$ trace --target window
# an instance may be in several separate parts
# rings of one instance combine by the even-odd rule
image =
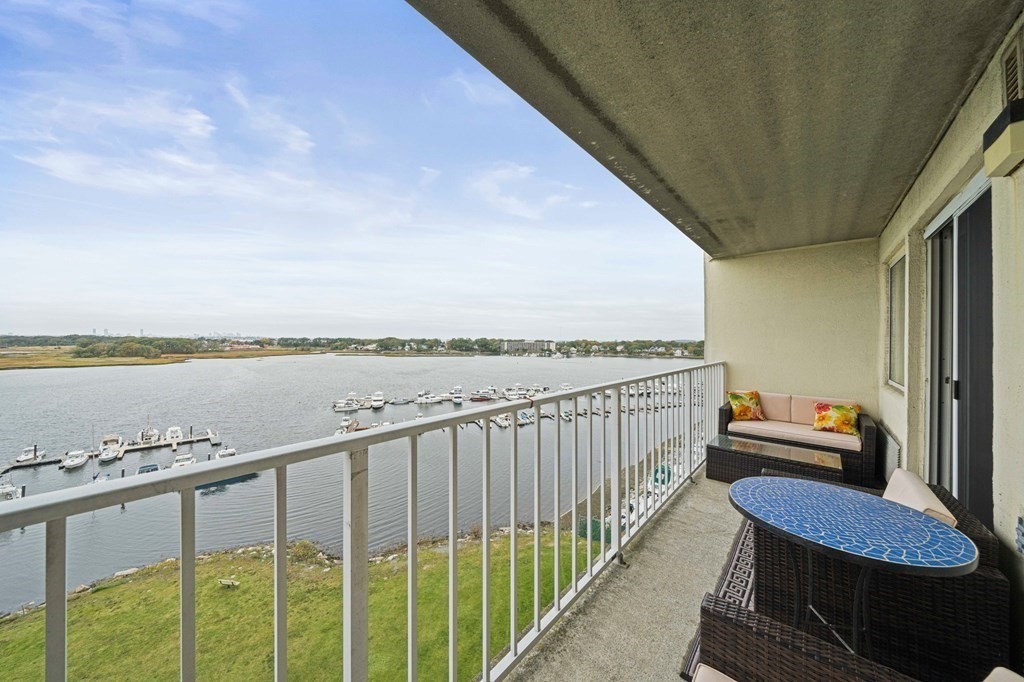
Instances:
[[[888,287],[889,293],[889,336],[888,381],[901,387],[905,385],[905,365],[906,331],[905,311],[906,301],[906,257],[903,256],[889,267]]]

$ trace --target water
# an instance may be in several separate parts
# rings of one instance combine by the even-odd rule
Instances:
[[[130,439],[149,422],[162,432],[173,425],[220,431],[224,447],[234,447],[241,453],[332,435],[344,415],[364,422],[412,420],[418,411],[427,416],[494,403],[388,406],[382,411],[335,414],[330,402],[353,391],[363,396],[379,389],[387,396],[415,397],[418,390],[445,392],[459,384],[468,392],[489,385],[538,384],[556,387],[564,381],[578,387],[693,365],[698,361],[612,358],[409,357],[312,355],[242,360],[203,360],[174,365],[10,371],[0,372],[0,460],[13,459],[23,447],[37,443],[52,456],[94,444],[108,432]],[[128,567],[146,565],[178,554],[178,496],[164,496],[73,517],[68,520],[68,589]],[[273,474],[268,472],[248,481],[200,492],[197,501],[197,545],[201,552],[270,540],[273,530]],[[342,534],[342,456],[335,456],[288,467],[289,537],[311,539],[340,554]],[[375,446],[370,452],[370,541],[377,548],[402,542],[406,532],[407,440]],[[44,537],[42,525],[0,533],[0,613],[43,598]],[[421,536],[443,535],[447,526],[447,435],[436,431],[422,436],[420,446],[419,529]],[[103,466],[94,460],[78,470],[64,472],[52,466],[13,471],[14,484],[27,486],[29,496],[89,482],[98,470],[116,477],[133,474],[142,462],[168,466],[175,455],[168,449],[126,454],[123,460]],[[481,500],[481,430],[472,424],[459,432],[459,518],[462,529],[479,523]],[[492,518],[494,525],[508,525],[511,430],[492,429]],[[555,424],[562,429],[562,509],[568,508],[571,424],[542,419],[545,457],[542,461],[545,519],[552,516]],[[534,426],[519,429],[519,520],[532,520]],[[204,443],[191,448],[201,463],[216,449]]]

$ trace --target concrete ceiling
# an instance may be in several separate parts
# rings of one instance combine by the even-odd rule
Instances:
[[[640,0],[408,0],[417,9],[634,190],[711,256],[723,257],[879,235],[1023,6],[1024,0],[853,0],[817,3],[806,0]]]

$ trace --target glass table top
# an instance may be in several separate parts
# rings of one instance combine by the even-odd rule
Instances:
[[[816,450],[810,445],[803,447],[746,439],[720,434],[707,443],[707,445],[734,452],[747,453],[795,462],[842,470],[842,463],[841,456],[836,453]]]

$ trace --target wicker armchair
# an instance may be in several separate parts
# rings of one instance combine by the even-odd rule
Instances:
[[[914,682],[912,678],[886,667],[850,653],[840,646],[799,631],[785,624],[709,594],[704,597],[700,610],[701,662],[737,680],[748,682],[892,682]]]
[[[793,441],[745,433],[737,435],[743,438],[806,447],[816,450],[839,453],[842,460],[844,481],[858,484],[872,484],[877,480],[876,467],[876,450],[877,428],[875,421],[866,414],[860,413],[857,427],[861,433],[862,449],[858,452],[820,445],[808,445]],[[732,419],[732,406],[728,401],[718,409],[718,434],[728,435],[728,426]]]
[[[926,682],[982,680],[996,666],[1008,666],[1010,583],[998,569],[998,540],[986,527],[943,487],[930,486],[958,521],[958,528],[979,548],[979,568],[969,575],[953,578],[933,578],[876,572],[869,595],[871,634],[869,643],[872,660]],[[755,600],[757,612],[777,621],[790,622],[797,584],[805,590],[806,580],[797,583],[791,551],[795,549],[805,577],[809,560],[814,562],[814,606],[847,637],[853,624],[850,609],[860,568],[855,565],[798,547],[760,528],[755,528]],[[813,617],[809,619],[808,633],[830,642],[833,636]],[[879,495],[879,490],[844,486]],[[767,470],[762,474],[793,476]]]

